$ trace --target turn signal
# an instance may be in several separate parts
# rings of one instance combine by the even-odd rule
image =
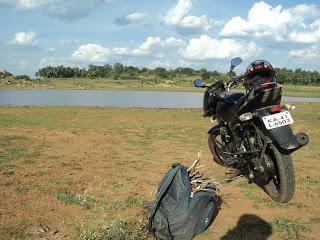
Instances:
[[[253,116],[251,112],[246,112],[248,113],[245,113],[241,115],[240,114],[239,120],[243,122],[247,121],[251,119],[252,119]]]
[[[297,105],[288,103],[284,105],[284,108],[287,110],[295,110],[296,108],[296,106]]]

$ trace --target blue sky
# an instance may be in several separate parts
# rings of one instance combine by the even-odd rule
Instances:
[[[33,76],[36,70],[49,65],[64,65],[84,67],[90,64],[101,64],[120,62],[129,65],[153,67],[161,66],[172,68],[183,66],[198,68],[206,67],[211,70],[225,71],[228,67],[230,59],[236,56],[242,57],[244,62],[238,71],[243,70],[249,62],[259,58],[266,59],[278,67],[301,68],[312,70],[320,70],[320,4],[316,0],[294,1],[241,1],[227,0],[223,1],[209,0],[93,0],[0,0],[0,50],[1,54],[0,67],[16,74],[28,74]]]

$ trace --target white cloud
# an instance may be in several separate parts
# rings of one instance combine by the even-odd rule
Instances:
[[[186,43],[180,39],[174,38],[176,37],[171,37],[164,40],[163,40],[159,37],[153,37],[151,36],[146,39],[146,41],[141,44],[136,48],[135,49],[131,49],[124,47],[121,48],[117,47],[112,49],[112,53],[121,55],[142,56],[144,56],[163,57],[165,51],[167,51],[173,48],[177,48],[182,46]]]
[[[109,0],[70,0],[68,1],[63,1],[59,4],[57,4],[51,5],[48,11],[48,14],[53,17],[66,21],[73,21],[77,19],[85,17],[94,9],[100,4],[105,3],[111,1]]]
[[[120,25],[126,25],[135,23],[139,23],[145,18],[146,14],[146,13],[139,12],[135,12],[127,15],[125,15],[115,19],[114,22],[115,24]]]
[[[112,1],[110,0],[0,0],[0,5],[7,5],[15,7],[16,9],[24,11],[37,9],[41,7],[45,7],[48,9],[47,13],[49,16],[57,18],[66,21],[73,21],[77,19],[85,17],[94,9],[100,4]]]
[[[97,44],[89,43],[90,44],[82,45],[79,48],[79,49],[72,53],[71,58],[72,60],[82,62],[97,62],[95,63],[101,62],[105,62],[109,56],[110,55],[110,51],[109,49]]]
[[[168,26],[172,26],[176,28],[179,33],[183,35],[189,35],[209,30],[211,27],[211,21],[206,15],[198,16],[188,15],[190,12],[192,8],[192,1],[190,0],[178,0],[176,6],[168,10],[166,14],[162,19],[163,23]]]
[[[224,39],[220,40],[212,38],[206,35],[202,35],[198,38],[192,38],[186,48],[180,50],[180,54],[184,59],[193,61],[197,60],[218,59],[224,59],[233,57],[238,56],[245,58],[258,55],[261,53],[262,49],[253,42],[238,42],[233,39]]]
[[[296,30],[292,31],[289,35],[289,39],[292,41],[300,43],[316,43],[320,41],[320,19],[318,20],[317,20],[313,23],[308,26],[307,26],[302,30]]]
[[[290,50],[289,55],[290,56],[297,59],[300,63],[301,62],[305,63],[305,61],[309,62],[318,61],[319,63],[320,59],[320,45],[314,45],[312,46],[307,48],[299,49]]]
[[[320,27],[316,24],[317,20],[320,16],[320,9],[313,5],[308,5],[304,4],[298,5],[292,8],[285,9],[280,5],[274,7],[262,1],[261,2],[255,3],[249,11],[247,21],[239,16],[233,18],[226,23],[220,33],[220,36],[226,37],[235,36],[246,36],[250,37],[253,36],[257,38],[263,38],[267,37],[276,41],[282,41],[289,40],[295,42],[317,42],[318,36],[315,37],[313,32],[317,29],[320,33]]]
[[[57,50],[53,47],[51,47],[47,49],[46,52],[46,53],[51,54],[55,52]]]
[[[36,38],[36,33],[33,31],[28,31],[26,32],[19,32],[15,33],[15,37],[12,41],[8,42],[13,45],[25,47],[29,46],[33,46],[37,44],[38,40]]]
[[[38,8],[42,6],[50,4],[61,1],[62,0],[0,0],[0,4],[11,5],[15,7],[20,10],[30,10]]]
[[[74,64],[69,61],[65,58],[59,58],[49,57],[45,57],[41,59],[39,64],[39,68],[41,68],[49,66],[61,66],[59,65],[68,66],[75,66]]]
[[[172,69],[175,65],[175,63],[174,63],[169,60],[165,60],[161,59],[162,60],[157,59],[147,65],[149,66],[147,67],[152,68],[163,67],[168,69]]]

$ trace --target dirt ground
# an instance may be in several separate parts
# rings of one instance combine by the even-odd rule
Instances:
[[[20,107],[22,108],[0,108],[0,239],[121,239],[118,228],[133,230],[122,234],[122,239],[147,239],[145,228],[144,206],[154,199],[158,183],[173,163],[178,162],[189,166],[196,159],[198,151],[203,150],[200,163],[206,166],[204,170],[207,176],[219,181],[225,178],[225,169],[213,163],[206,141],[206,131],[212,124],[206,119],[202,119],[200,110],[166,110],[87,108],[62,108],[58,107],[34,108]],[[292,113],[295,120],[294,131],[306,131],[310,136],[310,144],[292,155],[296,173],[296,192],[293,200],[287,204],[277,204],[270,199],[257,187],[246,183],[245,179],[239,179],[227,185],[223,185],[221,191],[223,202],[220,212],[211,227],[196,239],[221,239],[225,240],[242,239],[318,239],[318,232],[320,228],[320,186],[319,181],[320,139],[319,110],[320,104],[299,104],[297,110]],[[110,237],[110,231],[118,233],[117,237]]]

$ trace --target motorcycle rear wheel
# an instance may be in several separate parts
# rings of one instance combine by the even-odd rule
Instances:
[[[270,198],[277,202],[285,203],[289,202],[292,198],[294,194],[295,190],[295,178],[294,169],[292,161],[290,154],[287,155],[281,154],[275,145],[271,144],[269,149],[266,152],[264,157],[268,158],[272,160],[275,168],[275,173],[272,179],[267,184],[263,186],[264,191],[270,196]]]

